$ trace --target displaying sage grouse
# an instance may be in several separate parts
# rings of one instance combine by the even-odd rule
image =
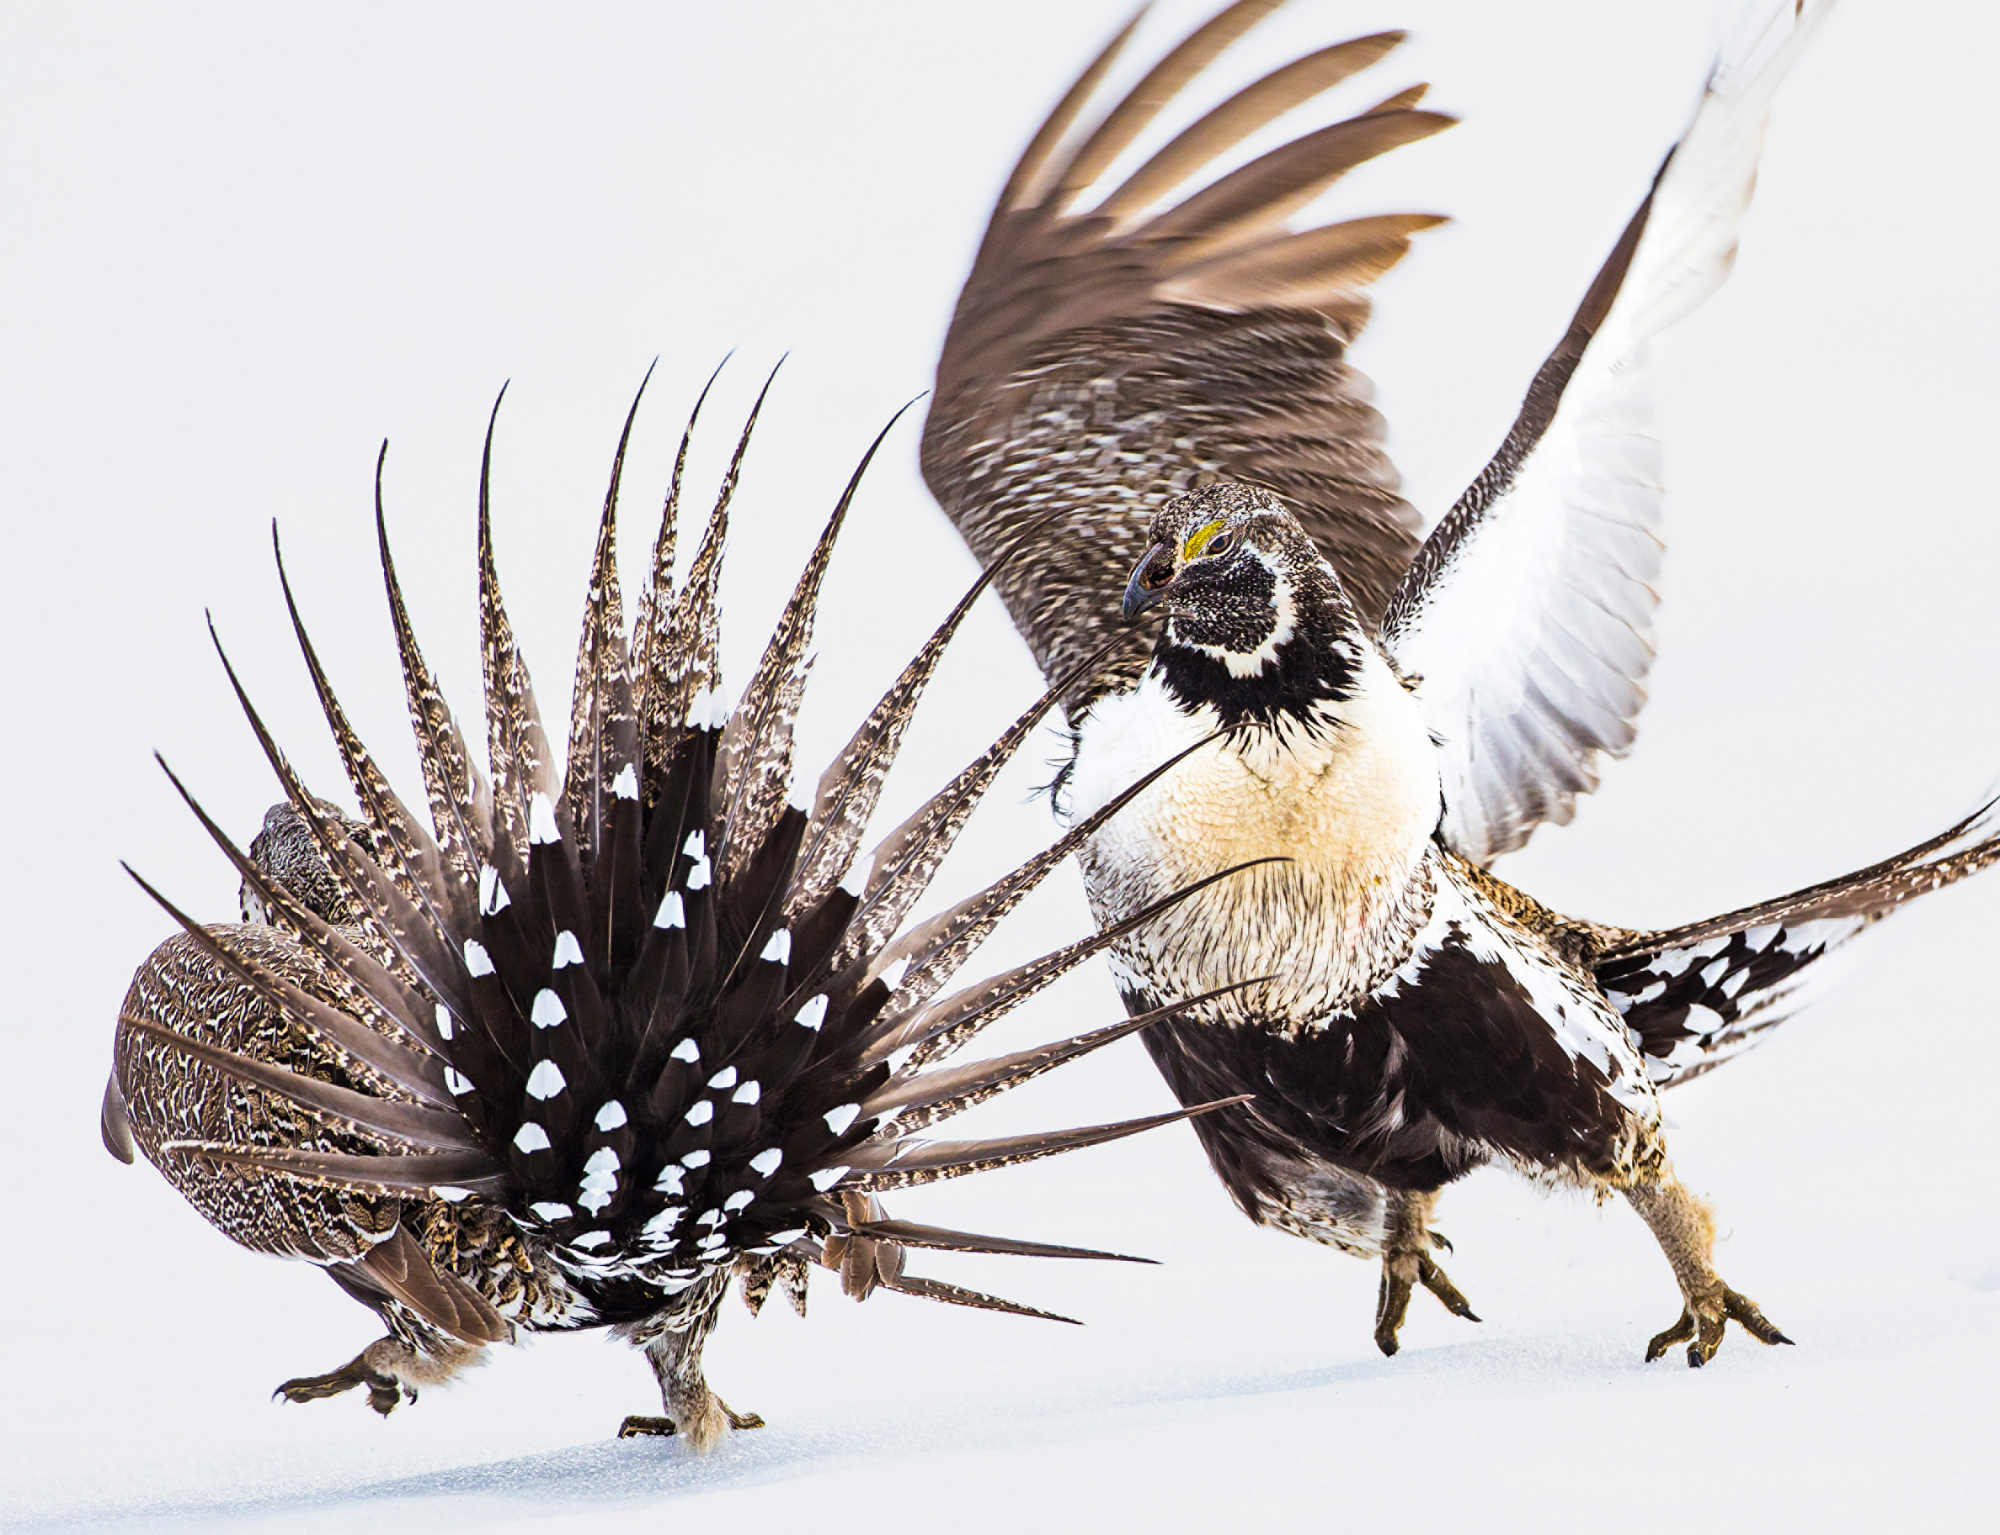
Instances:
[[[1697,1363],[1715,1349],[1725,1314],[1779,1337],[1713,1275],[1706,1215],[1669,1172],[1658,1131],[1657,1090],[1718,1062],[1783,1014],[1800,965],[1909,894],[1985,861],[1984,819],[1865,876],[1680,933],[1641,935],[1563,921],[1481,872],[1595,785],[1599,755],[1628,747],[1650,662],[1661,496],[1647,361],[1654,337],[1720,285],[1732,257],[1770,98],[1827,7],[1760,6],[1725,47],[1692,119],[1535,380],[1502,447],[1421,549],[1348,349],[1368,315],[1367,287],[1434,217],[1385,215],[1291,233],[1285,219],[1353,165],[1447,125],[1406,90],[1182,195],[1181,188],[1251,130],[1388,52],[1395,35],[1355,39],[1281,68],[1198,120],[1107,194],[1085,197],[1180,88],[1272,5],[1234,4],[1190,37],[1090,128],[1072,132],[1123,33],[1059,104],[1008,181],[955,313],[923,442],[926,478],[976,554],[990,562],[1029,529],[1034,552],[997,570],[996,584],[1047,676],[1057,680],[1114,635],[1127,574],[1126,616],[1164,612],[1167,626],[1149,658],[1143,634],[1064,693],[1075,741],[1055,799],[1075,823],[1129,770],[1194,752],[1083,850],[1087,889],[1099,922],[1117,923],[1177,884],[1251,856],[1290,856],[1194,900],[1115,949],[1132,1009],[1230,974],[1278,978],[1202,1006],[1145,1041],[1177,1094],[1255,1093],[1196,1125],[1217,1172],[1251,1219],[1385,1260],[1376,1338],[1391,1353],[1413,1284],[1472,1314],[1432,1259],[1426,1221],[1438,1187],[1496,1156],[1546,1177],[1629,1191],[1672,1256],[1688,1313],[1651,1351],[1691,1334]]]
[[[1114,929],[967,988],[940,994],[971,948],[1105,817],[1094,818],[980,893],[915,926],[904,923],[976,802],[1054,699],[1044,698],[880,844],[870,863],[855,852],[917,700],[979,588],[966,595],[888,690],[810,793],[794,785],[791,735],[806,679],[816,594],[856,484],[849,482],[737,707],[719,703],[717,585],[731,490],[750,431],[746,426],[683,588],[673,589],[678,461],[646,589],[627,637],[613,549],[619,469],[604,505],[581,635],[566,757],[551,750],[496,581],[483,470],[477,542],[489,777],[480,773],[412,633],[377,506],[382,565],[430,812],[428,828],[397,796],[347,721],[293,607],[299,641],[361,811],[351,820],[306,791],[238,687],[238,697],[286,792],[246,854],[194,807],[243,878],[243,925],[204,926],[158,897],[183,928],[140,966],[122,1009],[102,1123],[107,1146],[129,1162],[136,1146],[213,1225],[250,1249],[310,1260],[381,1317],[388,1334],[336,1370],[279,1387],[294,1402],[363,1386],[380,1413],[516,1332],[611,1327],[645,1351],[658,1377],[666,1416],[626,1419],[625,1432],[679,1432],[701,1449],[758,1420],[728,1409],[704,1384],[700,1354],[733,1275],[754,1312],[777,1282],[803,1312],[809,1263],[832,1266],[857,1298],[875,1288],[1034,1316],[1049,1314],[905,1272],[906,1247],[1065,1257],[1114,1256],[889,1220],[874,1195],[1113,1140],[1179,1115],[974,1142],[921,1140],[915,1132],[1145,1025],[1140,1018],[997,1059],[946,1069],[938,1062],[1114,937]]]

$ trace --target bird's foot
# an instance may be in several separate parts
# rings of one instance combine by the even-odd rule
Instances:
[[[1383,1354],[1392,1356],[1399,1350],[1399,1335],[1414,1288],[1419,1284],[1435,1296],[1452,1314],[1475,1323],[1480,1320],[1466,1299],[1428,1254],[1412,1251],[1396,1251],[1384,1255],[1374,1340]],[[1449,1243],[1432,1233],[1429,1240],[1437,1247],[1449,1251]]]
[[[1681,1317],[1674,1324],[1648,1341],[1645,1357],[1648,1363],[1658,1360],[1677,1344],[1687,1343],[1687,1362],[1691,1368],[1700,1368],[1714,1356],[1722,1342],[1727,1321],[1734,1320],[1757,1341],[1766,1345],[1791,1345],[1793,1341],[1765,1317],[1755,1303],[1719,1282],[1711,1294],[1687,1297]]]
[[[402,1400],[415,1401],[417,1392],[390,1376],[371,1369],[358,1357],[334,1371],[319,1375],[294,1378],[281,1384],[273,1393],[273,1399],[297,1403],[332,1397],[359,1386],[367,1387],[369,1404],[378,1414],[387,1417]]]
[[[739,1413],[711,1393],[704,1409],[690,1414],[689,1431],[686,1436],[698,1452],[711,1449],[719,1442],[725,1429],[746,1430],[765,1426],[764,1419],[753,1413]],[[681,1426],[674,1418],[649,1415],[628,1415],[619,1426],[618,1437],[669,1437],[681,1434]]]

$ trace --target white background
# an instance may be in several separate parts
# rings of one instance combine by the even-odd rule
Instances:
[[[698,382],[735,346],[692,477],[706,486],[760,374],[791,348],[741,495],[728,594],[738,680],[842,480],[880,422],[923,386],[992,196],[1039,115],[1122,17],[1122,3],[486,7],[13,4],[0,51],[0,637],[7,860],[0,1183],[0,1524],[345,1530],[733,1519],[921,1529],[1351,1525],[1665,1529],[1958,1527],[1978,1519],[2000,1346],[1990,975],[2000,884],[1946,893],[1873,938],[1848,985],[1766,1048],[1671,1100],[1683,1170],[1719,1202],[1722,1270],[1800,1341],[1767,1353],[1736,1332],[1706,1372],[1638,1361],[1677,1306],[1668,1271],[1631,1215],[1482,1173],[1444,1200],[1452,1273],[1487,1321],[1475,1329],[1419,1297],[1396,1360],[1372,1349],[1373,1269],[1242,1222],[1181,1130],[906,1201],[925,1218],[1152,1254],[1161,1269],[927,1258],[926,1269],[1080,1315],[1082,1330],[818,1290],[812,1320],[730,1311],[708,1357],[717,1388],[772,1424],[697,1462],[676,1444],[611,1441],[621,1414],[656,1409],[643,1362],[597,1337],[539,1340],[382,1424],[358,1401],[271,1406],[278,1379],[334,1366],[374,1335],[371,1320],[307,1267],[250,1257],[207,1228],[149,1171],[104,1156],[94,1123],[119,997],[167,922],[116,868],[124,856],[200,915],[228,916],[234,883],[148,759],[156,746],[243,837],[275,794],[206,645],[206,605],[281,738],[322,788],[336,781],[270,573],[268,523],[280,521],[303,608],[363,733],[412,782],[367,515],[376,442],[390,437],[389,511],[416,620],[463,711],[475,710],[471,499],[486,408],[511,377],[495,455],[499,559],[548,713],[560,719],[595,510],[624,404],[658,354],[626,501],[634,555]],[[1936,830],[2000,767],[1991,462],[1997,324],[1989,72],[2000,24],[1971,7],[1877,1],[1838,14],[1781,99],[1737,274],[1670,349],[1671,550],[1659,665],[1639,749],[1578,816],[1504,870],[1555,905],[1628,924],[1689,918],[1854,867]],[[1404,24],[1413,42],[1334,103],[1355,108],[1419,77],[1464,125],[1348,178],[1326,213],[1451,212],[1388,281],[1361,347],[1415,501],[1434,517],[1479,466],[1694,97],[1712,39],[1699,5],[1302,0],[1230,55],[1200,99],[1339,36]],[[833,566],[807,751],[822,758],[973,572],[915,475],[915,422],[892,437]],[[959,641],[887,807],[908,806],[1034,694],[1034,671],[995,605]],[[988,1124],[1052,1124],[1162,1107],[1166,1093],[1131,1044],[991,1110]],[[1032,762],[1006,780],[947,873],[961,887],[1048,836]],[[1065,869],[977,963],[995,966],[1082,930],[1078,881]],[[1011,1020],[996,1049],[1115,1018],[1111,987],[1094,971]],[[1172,0],[1143,30],[1133,72],[1205,13],[1207,0]]]

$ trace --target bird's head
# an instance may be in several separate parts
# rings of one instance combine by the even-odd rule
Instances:
[[[1156,514],[1146,551],[1132,572],[1121,607],[1128,622],[1157,609],[1166,616],[1155,657],[1169,684],[1186,702],[1211,704],[1231,723],[1244,716],[1269,719],[1284,711],[1305,712],[1349,697],[1369,641],[1337,577],[1298,522],[1273,493],[1244,483],[1218,483],[1176,498]]]
[[[338,926],[353,922],[360,915],[321,852],[310,826],[289,802],[281,802],[271,807],[248,850],[251,864],[270,882],[323,920]],[[333,803],[315,798],[319,809],[370,852],[373,841],[365,824],[345,815]],[[272,920],[260,895],[246,879],[238,895],[244,922],[265,924]]]

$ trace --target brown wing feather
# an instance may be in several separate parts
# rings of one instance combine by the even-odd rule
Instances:
[[[1401,498],[1367,382],[1347,364],[1346,349],[1367,320],[1366,289],[1435,217],[1403,214],[1293,234],[1283,221],[1351,167],[1451,124],[1449,116],[1410,110],[1421,88],[1293,141],[1220,178],[1209,175],[1220,156],[1304,100],[1379,61],[1401,38],[1388,32],[1327,48],[1265,76],[1195,122],[1092,207],[1082,201],[1092,186],[1227,45],[1274,7],[1261,1],[1231,6],[1181,44],[1091,128],[1073,133],[1089,97],[1132,29],[1119,33],[1038,131],[1003,193],[958,305],[940,360],[922,451],[928,485],[983,563],[990,563],[1031,520],[1048,517],[1035,553],[994,583],[1047,677],[1060,676],[1117,633],[1117,598],[1158,505],[1206,477],[1255,479],[1287,497],[1371,619],[1380,613],[1416,548],[1416,515]],[[1065,697],[1072,706],[1135,671],[1146,646],[1136,635]],[[1192,182],[1198,188],[1179,202],[1158,206]]]
[[[491,1303],[457,1276],[435,1267],[421,1244],[406,1227],[399,1226],[391,1236],[348,1267],[364,1272],[368,1281],[451,1335],[473,1344],[511,1342],[512,1328]]]

